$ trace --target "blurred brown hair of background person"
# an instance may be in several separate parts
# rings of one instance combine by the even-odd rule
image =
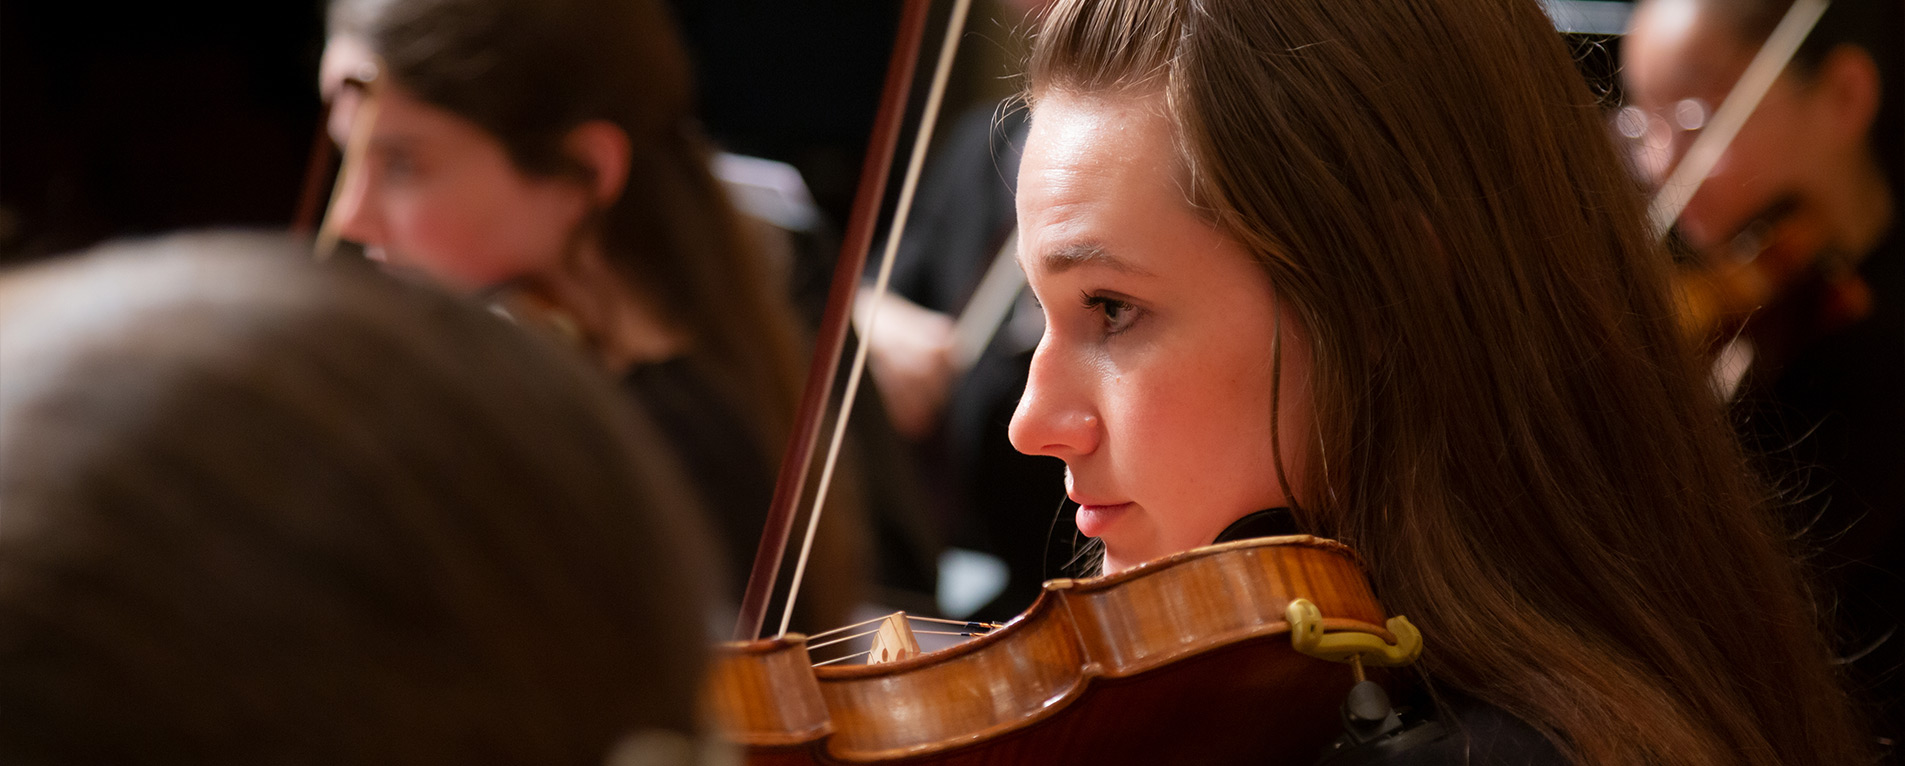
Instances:
[[[268,239],[184,236],[51,263],[0,278],[0,710],[0,760],[9,763],[603,763],[620,745],[687,756],[696,724],[692,702],[706,650],[705,541],[652,437],[595,372],[494,317],[452,298],[355,268],[329,267],[259,251],[295,249]]]

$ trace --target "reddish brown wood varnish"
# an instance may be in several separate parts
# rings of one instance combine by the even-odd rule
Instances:
[[[1339,544],[1305,535],[1244,541],[1198,549],[1104,578],[1051,581],[1033,607],[1007,627],[962,645],[887,665],[810,667],[803,638],[723,645],[706,693],[710,715],[728,738],[746,748],[750,764],[897,762],[959,764],[1093,762],[1098,764],[1262,762],[1280,751],[1302,759],[1324,747],[1338,730],[1337,707],[1352,682],[1346,667],[1299,654],[1289,646],[1284,610],[1292,599],[1307,598],[1319,606],[1331,630],[1358,630],[1393,639],[1381,626],[1384,616],[1353,553]]]

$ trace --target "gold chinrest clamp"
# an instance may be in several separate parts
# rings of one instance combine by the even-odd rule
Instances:
[[[1393,645],[1370,633],[1357,631],[1325,632],[1323,617],[1317,606],[1305,598],[1292,600],[1286,610],[1293,648],[1304,654],[1328,661],[1386,667],[1400,667],[1414,662],[1420,655],[1423,643],[1421,633],[1403,616],[1388,618],[1385,627],[1397,637]]]

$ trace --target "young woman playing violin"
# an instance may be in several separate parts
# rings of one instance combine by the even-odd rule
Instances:
[[[332,217],[342,238],[363,244],[369,257],[458,290],[491,296],[530,323],[566,330],[654,418],[713,517],[731,567],[727,581],[737,589],[752,558],[773,487],[773,459],[791,424],[799,385],[799,328],[784,291],[713,174],[711,148],[694,121],[688,57],[660,0],[333,0],[321,81],[338,143],[361,142],[364,161],[347,171]],[[840,625],[860,598],[866,532],[851,501],[824,518],[816,563],[816,601],[802,603],[802,625]]]
[[[1425,762],[1570,762],[1586,764],[1845,764],[1862,762],[1862,740],[1828,664],[1817,612],[1674,319],[1665,260],[1586,89],[1537,3],[1518,0],[1063,0],[1043,20],[1028,74],[1032,127],[1019,178],[1020,259],[1048,320],[1010,436],[1019,450],[1063,459],[1081,531],[1103,542],[1108,573],[1207,543],[1241,516],[1286,506],[1297,529],[1347,542],[1365,556],[1376,595],[1421,628],[1426,647],[1417,681],[1449,719],[1502,722],[1465,730]]]

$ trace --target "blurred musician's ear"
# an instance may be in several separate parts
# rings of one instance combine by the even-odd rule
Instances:
[[[585,174],[592,200],[598,207],[605,208],[614,204],[623,192],[629,175],[631,146],[628,134],[619,126],[607,120],[596,119],[583,123],[572,130],[565,140],[565,149],[570,158],[578,163]]]
[[[1821,126],[1836,138],[1863,144],[1880,110],[1883,89],[1877,63],[1868,52],[1854,45],[1839,45],[1820,62],[1810,87],[1826,123]]]

